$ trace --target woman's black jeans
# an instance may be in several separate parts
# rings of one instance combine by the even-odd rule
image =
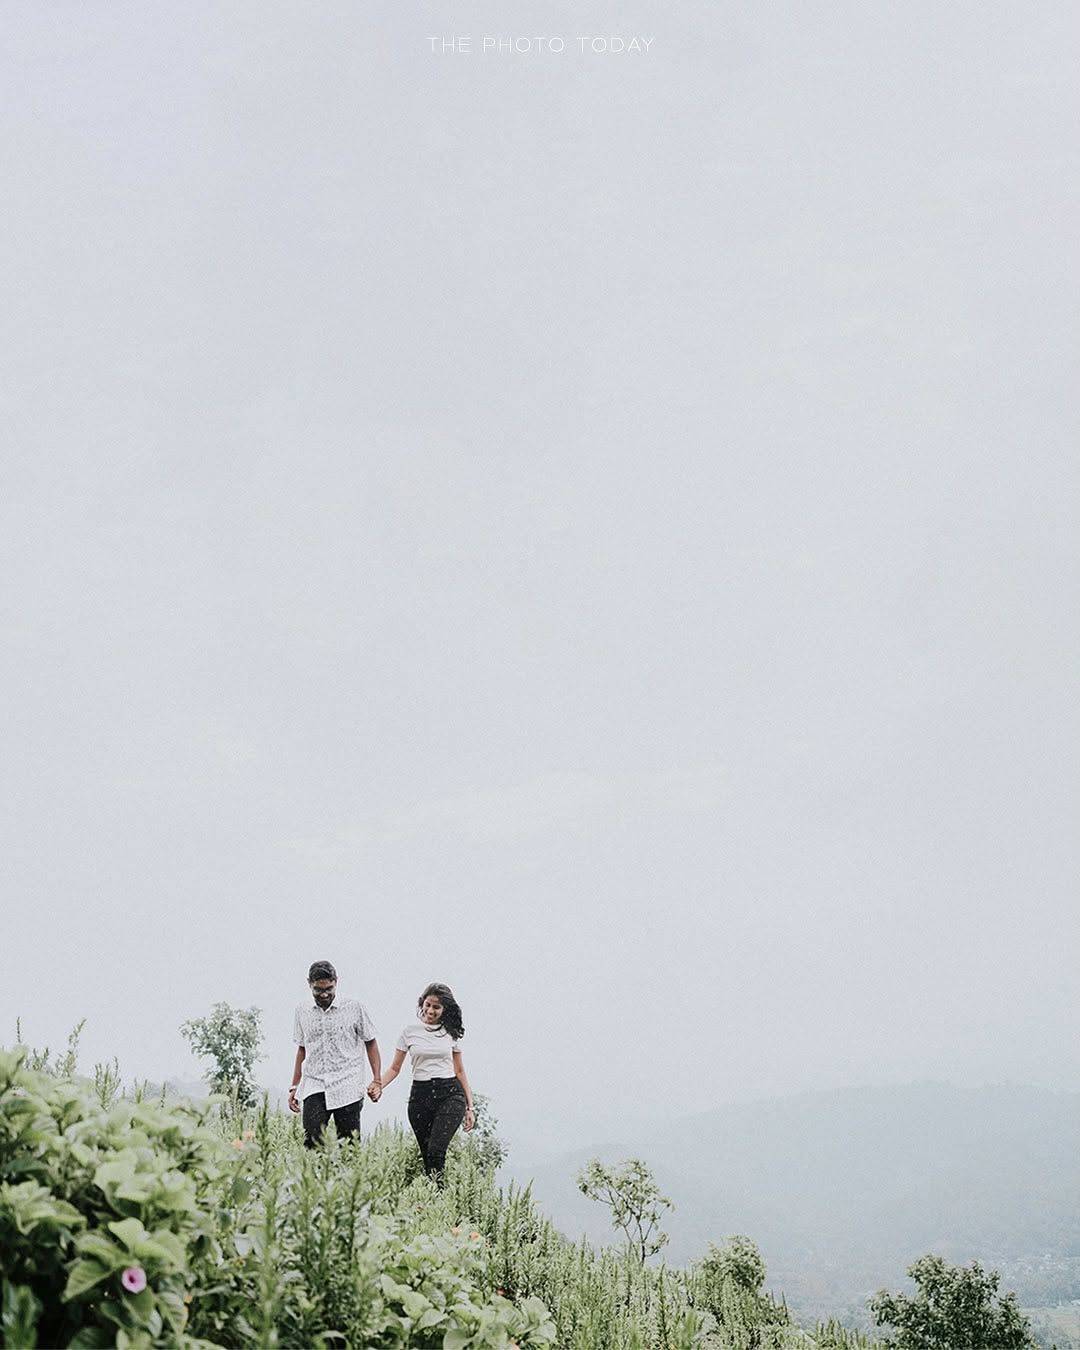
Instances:
[[[464,1089],[456,1077],[413,1081],[408,1104],[408,1118],[417,1139],[426,1171],[441,1184],[447,1151],[450,1141],[464,1119],[467,1105]]]

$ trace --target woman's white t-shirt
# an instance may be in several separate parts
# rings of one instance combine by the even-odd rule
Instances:
[[[457,1043],[441,1026],[430,1026],[417,1021],[406,1025],[396,1043],[396,1049],[410,1053],[414,1081],[426,1081],[437,1078],[455,1077],[455,1068],[452,1057]]]

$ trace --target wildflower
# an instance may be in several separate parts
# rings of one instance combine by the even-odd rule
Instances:
[[[147,1282],[145,1273],[140,1267],[132,1266],[124,1269],[121,1276],[121,1284],[126,1291],[133,1294],[138,1294],[146,1288]]]
[[[233,1147],[237,1149],[241,1149],[244,1147],[243,1140],[239,1138],[237,1138],[231,1141]]]
[[[471,1240],[479,1240],[481,1236],[478,1231],[474,1231],[469,1235]]]
[[[460,1226],[455,1226],[451,1228],[452,1235],[459,1235],[461,1231]]]
[[[255,1136],[255,1130],[248,1129],[243,1131],[243,1138],[247,1140],[253,1139]]]

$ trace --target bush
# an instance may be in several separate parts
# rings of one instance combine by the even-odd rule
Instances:
[[[237,1184],[224,1143],[193,1109],[122,1100],[105,1110],[89,1088],[26,1067],[26,1048],[0,1053],[0,1246],[4,1253],[4,1341],[55,1346],[144,1346],[164,1336],[183,1345],[187,1314],[186,1299],[195,1269],[214,1255],[214,1221],[207,1206],[215,1200],[229,1201]]]
[[[414,1346],[458,1350],[520,1346],[535,1350],[551,1345],[556,1331],[541,1300],[526,1296],[516,1303],[491,1287],[487,1242],[478,1230],[445,1222],[446,1197],[419,1176],[414,1144],[399,1130],[380,1130],[365,1144],[343,1143],[310,1152],[301,1147],[295,1120],[263,1110],[243,1129],[234,1114],[213,1115],[214,1104],[137,1102],[28,1067],[25,1046],[0,1053],[0,1248],[4,1253],[0,1341],[6,1346],[100,1347],[309,1345],[375,1348]],[[460,1149],[459,1174],[475,1191],[483,1176],[467,1149]],[[230,1141],[221,1129],[239,1130]]]
[[[258,1008],[234,1009],[225,1003],[217,1002],[208,1017],[187,1020],[180,1026],[181,1033],[190,1041],[195,1054],[213,1061],[214,1067],[208,1076],[211,1092],[230,1094],[240,1107],[252,1106],[258,1095],[253,1076],[254,1065],[262,1039],[260,1024],[261,1013]]]
[[[915,1296],[881,1290],[869,1303],[878,1325],[896,1328],[896,1334],[886,1338],[886,1345],[897,1350],[951,1350],[958,1346],[968,1350],[1037,1350],[1028,1320],[1020,1313],[1015,1294],[998,1295],[999,1276],[996,1271],[985,1272],[977,1262],[965,1267],[949,1266],[941,1256],[925,1255],[915,1262],[907,1271],[918,1287]]]
[[[723,1247],[711,1244],[696,1268],[695,1295],[713,1317],[719,1330],[736,1350],[758,1350],[789,1345],[796,1336],[786,1307],[762,1292],[767,1273],[765,1261],[755,1243],[744,1235],[733,1235]]]
[[[271,1115],[264,1106],[247,1141],[237,1140],[254,1182],[248,1201],[222,1217],[221,1241],[225,1259],[217,1277],[194,1292],[191,1326],[197,1332],[224,1345],[311,1345],[376,1348],[399,1347],[543,1347],[551,1344],[555,1331],[542,1302],[526,1299],[517,1304],[496,1294],[487,1278],[488,1246],[481,1232],[450,1221],[447,1197],[423,1177],[411,1134],[382,1126],[362,1143],[350,1140],[310,1151],[301,1147],[291,1122]],[[461,1149],[466,1174],[474,1166],[466,1150]]]

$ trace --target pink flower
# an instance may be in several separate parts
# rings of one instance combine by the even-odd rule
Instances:
[[[133,1266],[127,1268],[122,1272],[121,1281],[123,1287],[128,1293],[137,1294],[146,1289],[147,1281],[145,1272],[139,1267]]]

